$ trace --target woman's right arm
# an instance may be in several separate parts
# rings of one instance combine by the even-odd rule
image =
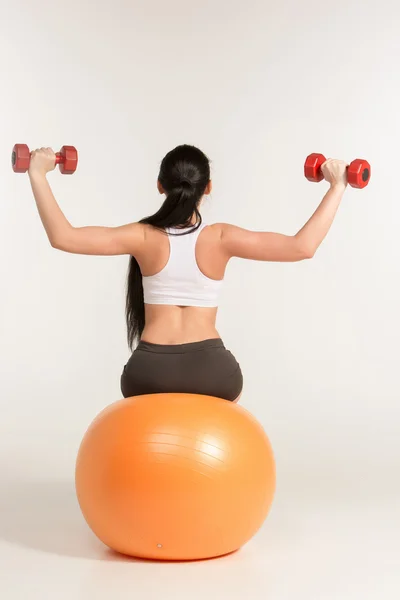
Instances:
[[[94,255],[139,255],[143,250],[145,239],[145,227],[139,223],[134,223],[117,227],[74,227],[64,215],[55,198],[46,177],[47,173],[55,168],[55,153],[50,149],[41,149],[32,153],[29,170],[30,181],[40,217],[50,242],[53,247],[66,252],[79,254]]]
[[[305,225],[293,236],[267,232],[258,232],[250,231],[231,225],[223,225],[221,231],[221,241],[223,249],[228,258],[236,257],[263,261],[294,262],[312,258],[330,229],[347,186],[347,165],[343,161],[329,160],[322,167],[325,178],[331,185],[330,189],[326,194],[315,212]]]

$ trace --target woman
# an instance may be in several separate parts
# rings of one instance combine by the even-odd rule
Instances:
[[[228,262],[234,257],[264,261],[292,262],[312,258],[331,226],[347,185],[346,163],[329,159],[322,168],[325,179],[330,183],[330,188],[312,217],[295,236],[264,232],[253,232],[228,224],[205,225],[202,221],[200,209],[203,198],[211,192],[210,166],[207,157],[194,146],[182,145],[169,152],[162,162],[158,179],[158,191],[167,197],[158,212],[140,222],[114,228],[100,227],[75,228],[68,221],[57,204],[45,175],[55,167],[55,153],[49,148],[32,152],[29,172],[30,180],[40,216],[51,244],[55,248],[72,253],[96,255],[130,255],[126,308],[128,339],[131,349],[138,344],[123,372],[121,386],[124,397],[150,393],[175,392],[206,394],[237,402],[241,394],[243,381],[241,369],[232,354],[225,348],[216,328],[218,300]]]

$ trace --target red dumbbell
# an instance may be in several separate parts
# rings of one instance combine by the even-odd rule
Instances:
[[[347,169],[348,182],[352,187],[361,189],[368,185],[371,175],[371,166],[366,160],[360,159],[354,159]],[[312,182],[321,182],[324,178],[321,167],[326,160],[326,158],[321,154],[315,153],[308,156],[305,162],[304,169],[305,177]]]
[[[78,163],[78,153],[75,147],[71,146],[63,146],[60,151],[61,152],[56,153],[56,162],[59,166],[60,172],[63,174],[72,174],[76,171]],[[27,145],[23,144],[16,144],[13,149],[12,156],[12,167],[15,173],[25,173],[29,169],[31,153]]]

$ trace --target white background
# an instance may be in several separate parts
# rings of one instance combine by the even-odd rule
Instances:
[[[400,7],[392,0],[358,2],[354,0],[320,1],[157,0],[71,1],[28,0],[2,3],[0,26],[1,111],[0,128],[0,279],[0,592],[9,599],[24,597],[68,599],[200,597],[330,600],[400,597],[399,437],[399,203],[398,184]],[[87,425],[102,408],[120,397],[119,375],[129,355],[125,340],[124,293],[127,258],[78,257],[57,252],[50,248],[33,203],[27,176],[13,174],[9,156],[15,142],[36,146],[74,144],[80,152],[80,167],[73,177],[50,176],[56,197],[73,225],[120,225],[153,213],[161,202],[155,187],[160,160],[175,145],[187,142],[201,147],[213,161],[214,192],[204,211],[206,220],[226,221],[254,229],[295,233],[315,209],[326,188],[306,182],[302,172],[305,155],[313,151],[344,159],[367,158],[374,168],[371,183],[364,191],[349,189],[330,234],[313,261],[290,265],[235,262],[229,270],[219,320],[220,333],[241,364],[245,377],[243,404],[264,424],[275,450],[279,485],[273,510],[261,534],[240,553],[224,560],[188,565],[134,563],[109,555],[87,530],[76,505],[73,486],[75,455]]]

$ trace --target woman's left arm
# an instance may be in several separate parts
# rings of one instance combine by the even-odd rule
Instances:
[[[33,193],[35,198],[39,214],[51,245],[55,248],[72,253],[94,255],[115,255],[128,254],[135,255],[140,249],[145,237],[145,231],[144,226],[138,223],[129,224],[119,227],[85,227],[77,228],[72,226],[63,213],[58,204],[45,175],[55,167],[55,153],[50,149],[42,149],[32,153],[29,171],[29,175]]]

